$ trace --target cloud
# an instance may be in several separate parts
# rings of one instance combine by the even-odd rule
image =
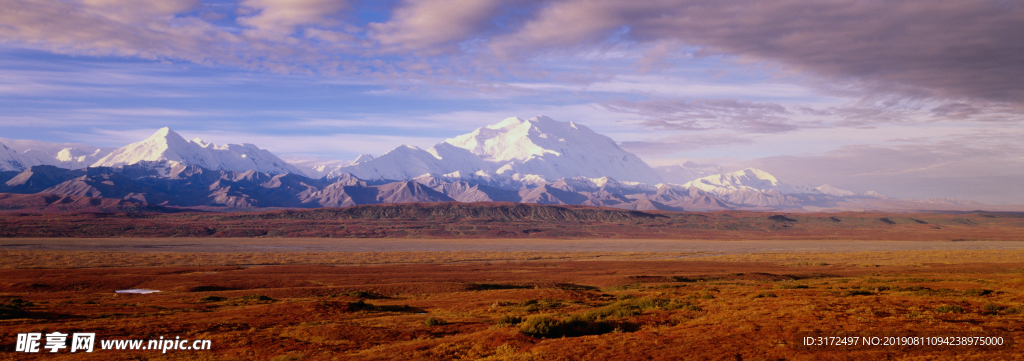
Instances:
[[[340,0],[243,0],[239,3],[243,11],[253,15],[237,17],[237,22],[242,25],[253,28],[252,34],[257,37],[266,37],[277,38],[284,37],[294,34],[297,28],[307,26],[320,26],[333,27],[341,23],[334,17],[343,10],[349,7],[346,1]]]
[[[800,128],[789,120],[790,115],[787,109],[779,104],[767,103],[759,103],[729,99],[720,99],[666,100],[627,101],[610,101],[602,105],[610,111],[633,114],[641,118],[640,125],[659,130],[691,130],[731,129],[746,133],[774,133],[791,131]]]
[[[456,43],[479,37],[493,28],[492,19],[498,16],[499,10],[505,9],[501,0],[407,0],[394,10],[391,19],[386,22],[369,24],[370,35],[387,49],[409,51],[425,51],[433,53],[452,51],[457,49]]]
[[[842,99],[801,99],[795,100],[782,98],[759,102],[727,98],[666,97],[659,94],[643,100],[631,100],[617,99],[600,102],[601,108],[610,112],[628,115],[633,123],[651,130],[687,132],[717,130],[731,130],[741,134],[759,133],[766,134],[791,132],[806,129],[833,128],[848,128],[869,129],[888,124],[935,126],[940,123],[949,124],[989,123],[994,125],[1020,123],[1022,114],[1015,106],[981,101],[968,103],[954,101],[916,100],[899,97],[881,97],[877,99],[846,100]]]
[[[754,143],[751,139],[731,134],[702,134],[690,133],[639,141],[624,141],[619,144],[621,148],[649,160],[649,163],[671,158],[676,154],[699,150],[704,150],[723,146]]]
[[[232,8],[236,14],[193,0],[0,0],[0,42],[68,54],[129,56],[147,59],[170,59],[291,73],[315,73],[418,85],[441,84],[475,90],[494,84],[530,79],[576,78],[583,83],[599,82],[612,72],[594,70],[606,60],[632,62],[615,69],[620,75],[667,71],[709,55],[720,55],[742,66],[766,66],[784,76],[798,75],[800,81],[831,92],[865,94],[881,92],[920,98],[940,98],[952,102],[986,101],[1016,104],[1016,114],[1024,103],[1024,37],[1019,36],[1024,4],[1016,1],[966,0],[952,2],[827,0],[809,2],[801,0],[756,1],[650,0],[630,3],[617,0],[404,0],[388,6],[386,21],[357,20],[360,3],[341,0],[242,0]]]
[[[552,3],[538,12],[517,31],[495,37],[490,46],[499,54],[521,54],[525,52],[552,51],[560,52],[619,38],[644,43],[672,40],[701,48],[702,54],[728,54],[747,62],[777,62],[791,71],[812,74],[876,89],[957,98],[961,97],[1020,103],[1024,101],[1024,73],[1019,70],[1024,58],[1024,37],[1019,36],[1020,19],[1024,17],[1024,6],[1019,1],[971,0],[948,2],[823,0],[811,2],[794,0],[770,1],[722,1],[718,2],[662,0],[631,2],[611,0],[566,0]]]
[[[189,12],[200,6],[200,0],[83,0],[81,3],[89,8],[100,11],[110,15],[118,14],[120,19],[127,20],[134,14],[162,15],[166,16]]]
[[[31,0],[0,0],[0,7],[5,9],[0,15],[0,38],[6,42],[32,46],[62,53],[93,55],[112,55],[156,59],[164,58],[183,59],[199,63],[224,62],[240,62],[221,44],[239,41],[235,36],[196,18],[173,16],[177,13],[188,11],[195,5],[195,1],[176,1],[170,0],[163,4],[158,1],[100,1],[88,2]]]
[[[788,183],[820,185],[827,183],[838,187],[860,192],[871,190],[890,196],[916,198],[953,197],[976,200],[993,204],[1024,204],[1024,159],[1018,155],[1024,153],[1024,146],[1019,143],[1021,132],[995,133],[984,131],[973,131],[937,141],[928,139],[908,140],[902,144],[887,146],[865,144],[845,146],[819,155],[797,156],[789,155],[760,158],[747,162],[750,166],[766,170]]]

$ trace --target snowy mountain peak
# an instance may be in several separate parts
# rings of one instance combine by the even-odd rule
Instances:
[[[163,127],[158,130],[143,142],[149,144],[168,148],[171,147],[181,147],[190,142],[177,133],[172,130],[168,127]]]
[[[368,154],[363,154],[361,155],[355,159],[353,163],[360,163],[372,160],[374,158],[372,155]]]
[[[765,171],[753,168],[747,168],[740,171],[734,172],[730,174],[734,175],[738,177],[743,176],[768,182],[773,185],[778,185],[779,182],[777,178],[766,172]]]
[[[26,167],[19,154],[0,142],[0,171],[23,171]]]
[[[250,144],[232,144],[220,146],[197,139],[193,141],[187,141],[168,127],[164,127],[145,140],[122,147],[95,162],[91,167],[118,167],[145,162],[161,162],[172,161],[187,165],[192,165],[214,170],[228,170],[242,172],[253,170],[270,174],[291,173],[303,174],[298,169],[267,151]]]
[[[84,160],[90,156],[95,156],[101,153],[101,149],[91,153],[75,148],[65,148],[60,151],[56,155],[55,159],[62,162],[80,162]]]
[[[828,184],[821,185],[823,186],[816,187],[819,191],[825,194],[834,196],[839,197],[847,197],[856,195],[856,193],[854,192],[834,187]]]
[[[181,136],[179,135],[168,127],[163,127],[159,129],[149,138],[163,138],[168,136],[172,134],[179,137]]]
[[[795,186],[783,183],[773,176],[765,171],[753,168],[747,168],[742,170],[734,172],[704,177],[684,184],[683,187],[688,187],[697,188],[715,194],[726,194],[738,191],[748,190],[765,191],[777,191],[784,194],[818,194],[823,193],[813,187],[805,186]]]
[[[445,140],[448,145],[464,149],[495,165],[496,174],[510,174],[535,175],[551,180],[563,178],[584,177],[595,178],[607,176],[617,179],[654,184],[660,182],[660,177],[645,163],[634,155],[621,149],[611,138],[601,135],[578,123],[558,121],[545,116],[539,116],[525,120],[515,117],[507,118],[498,123],[479,128],[469,133]]]
[[[191,142],[196,144],[200,146],[200,147],[207,148],[212,147],[215,145],[213,143],[207,142],[199,138],[194,138]]]

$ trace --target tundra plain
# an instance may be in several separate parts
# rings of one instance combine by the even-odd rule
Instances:
[[[432,221],[417,210],[377,219],[297,216],[289,212],[129,216],[84,214],[7,215],[6,229],[32,230],[0,240],[0,349],[0,357],[13,359],[156,360],[587,360],[709,359],[714,360],[1013,359],[1019,356],[1024,314],[1024,252],[1021,216],[1012,214],[796,214],[729,212],[650,217],[632,212],[553,209],[530,209],[530,214],[559,214],[560,219],[520,217],[512,220],[460,217],[465,223]],[[13,353],[18,333],[95,332],[99,340],[175,338],[212,341],[212,350],[99,350],[89,353]],[[241,229],[267,231],[259,237],[174,237],[38,238],[39,231],[79,227],[101,234],[133,220],[137,229],[152,231],[151,220],[173,219],[183,230],[204,219],[208,230]],[[803,346],[807,336],[860,337],[1000,337],[1003,346]],[[392,234],[403,229],[436,232],[437,236],[310,238],[272,237],[275,230],[304,225],[312,231],[360,227],[366,235],[375,223]],[[476,237],[448,237],[448,232],[474,230],[465,225],[476,222]],[[123,289],[160,290],[149,294],[116,294]],[[503,223],[510,232],[481,237]]]

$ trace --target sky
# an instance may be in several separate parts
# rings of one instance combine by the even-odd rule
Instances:
[[[858,192],[871,190],[899,198],[963,198],[990,204],[1024,204],[1024,2],[1011,0],[899,1],[845,0],[790,1],[616,0],[212,0],[0,0],[0,138],[115,147],[143,139],[166,125],[188,138],[196,137],[216,143],[253,143],[286,159],[352,159],[363,153],[378,155],[402,144],[426,147],[510,116],[527,118],[543,114],[558,120],[577,122],[610,137],[654,167],[692,162],[719,165],[728,171],[755,166],[790,184],[830,185]]]

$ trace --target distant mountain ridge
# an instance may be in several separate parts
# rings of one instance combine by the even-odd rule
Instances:
[[[977,202],[949,199],[917,201],[893,200],[873,192],[859,194],[827,185],[816,187],[786,184],[763,170],[749,168],[724,174],[718,166],[689,163],[677,166],[652,168],[636,156],[620,148],[613,140],[575,122],[560,122],[541,115],[527,120],[514,117],[441,142],[426,150],[404,144],[378,157],[365,154],[352,162],[336,161],[333,166],[311,167],[305,172],[253,144],[216,145],[197,139],[188,141],[169,128],[162,128],[146,139],[108,152],[98,148],[91,152],[71,147],[19,153],[0,143],[0,192],[28,194],[38,193],[119,199],[163,206],[247,208],[280,208],[344,207],[365,204],[417,202],[507,202],[611,207],[634,210],[663,210],[668,211],[881,209],[890,206],[902,209],[957,209],[980,206]]]
[[[726,187],[705,189],[680,185],[662,184],[654,187],[643,184],[618,182],[607,178],[597,181],[587,178],[561,179],[555,182],[510,189],[474,182],[433,177],[421,177],[404,181],[363,180],[350,174],[329,178],[313,179],[294,173],[273,174],[249,171],[212,170],[165,160],[113,167],[93,167],[74,170],[44,165],[31,167],[19,173],[0,172],[0,193],[41,194],[116,199],[160,206],[244,209],[344,207],[366,204],[461,202],[507,202],[555,205],[582,205],[648,211],[784,210],[799,211],[882,209],[889,206],[908,211],[921,210],[976,210],[975,204],[943,199],[928,201],[887,200],[872,196],[838,197],[822,193],[784,194],[775,189],[735,188]],[[762,177],[747,183],[768,182]],[[778,189],[787,189],[785,183],[777,182]]]

